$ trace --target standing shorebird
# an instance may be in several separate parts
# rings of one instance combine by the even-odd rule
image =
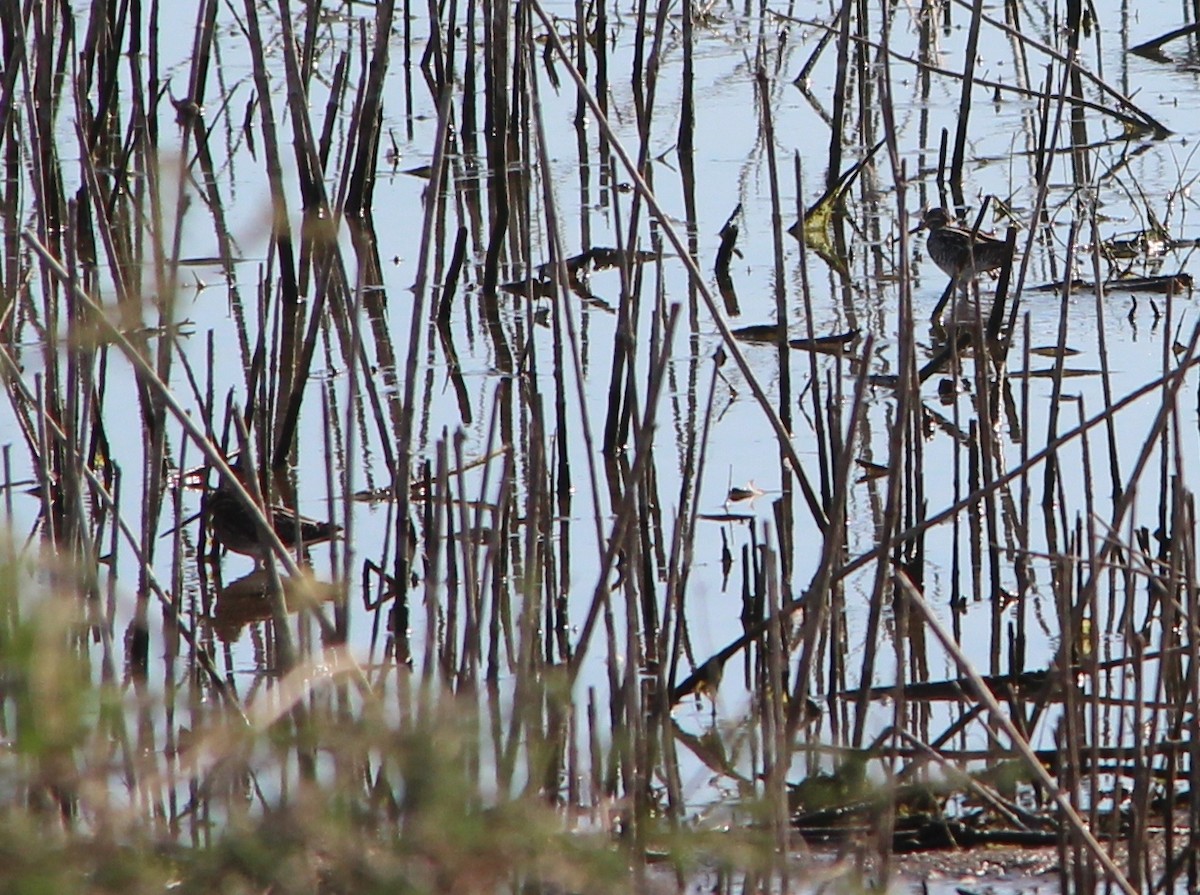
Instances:
[[[920,228],[928,230],[927,245],[928,254],[937,266],[957,283],[967,283],[981,273],[999,269],[1009,257],[1009,248],[1006,242],[987,234],[972,231],[955,224],[953,217],[943,208],[938,207],[925,210]]]
[[[207,497],[207,518],[210,532],[230,551],[254,557],[256,565],[270,553],[271,547],[261,539],[254,517],[235,490],[223,482]],[[305,518],[286,506],[275,504],[268,508],[271,525],[285,547],[292,549],[331,540],[341,532],[341,527],[331,522],[323,522]]]

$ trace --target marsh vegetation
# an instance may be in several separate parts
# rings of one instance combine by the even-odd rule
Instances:
[[[903,852],[1006,844],[1049,849],[1063,891],[1163,891],[1200,886],[1200,616],[1192,462],[1200,449],[1197,322],[1191,291],[1196,125],[1180,97],[1196,89],[1198,10],[1114,4],[844,3],[503,2],[55,3],[0,3],[0,379],[4,534],[0,548],[0,854],[12,891],[385,892],[748,890],[886,887]],[[934,206],[954,210],[966,239],[997,254],[949,283],[914,229]]]

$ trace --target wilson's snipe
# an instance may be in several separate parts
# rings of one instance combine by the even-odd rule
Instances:
[[[945,209],[938,207],[925,211],[920,228],[928,229],[927,248],[929,256],[941,270],[958,282],[966,282],[983,272],[996,270],[1003,266],[1009,255],[1009,249],[1006,242],[984,233],[973,233],[968,229],[954,224],[954,220]]]
[[[207,514],[209,530],[228,550],[255,558],[256,562],[265,558],[270,551],[270,547],[261,541],[253,516],[233,488],[223,483],[208,495]],[[330,522],[322,522],[300,516],[291,508],[276,504],[269,508],[272,526],[286,548],[292,549],[331,540],[341,531],[341,527]]]

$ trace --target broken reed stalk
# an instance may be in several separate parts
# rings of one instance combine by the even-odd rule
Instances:
[[[720,241],[714,261],[713,271],[720,291],[725,301],[726,312],[733,318],[741,313],[737,306],[737,298],[730,268],[732,259],[737,251],[736,247],[739,230],[736,221],[743,209],[740,202],[732,212],[719,232]],[[694,214],[694,180],[685,186],[686,193],[692,197],[689,214]]]

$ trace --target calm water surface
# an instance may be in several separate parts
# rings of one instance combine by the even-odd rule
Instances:
[[[677,151],[683,54],[677,17],[667,20],[650,146],[654,192],[681,234],[693,223],[700,267],[710,279],[721,226],[740,204],[740,253],[731,266],[740,304],[732,326],[774,322],[776,289],[784,291],[792,336],[806,335],[800,245],[786,236],[777,279],[769,170],[756,69],[766,72],[784,228],[822,193],[827,175],[836,55],[832,45],[821,54],[803,86],[793,84],[833,18],[825,4],[772,4],[764,19],[719,4],[695,31],[695,220],[688,223]],[[1094,110],[1086,115],[1093,185],[1077,193],[1065,153],[1052,163],[1044,239],[1018,241],[1030,256],[1023,301],[1035,347],[1055,344],[1062,305],[1056,294],[1028,289],[1063,277],[1073,198],[1095,203],[1102,239],[1136,233],[1149,207],[1179,240],[1200,239],[1200,222],[1189,187],[1200,172],[1200,120],[1190,99],[1198,89],[1185,40],[1166,46],[1172,63],[1130,56],[1125,48],[1178,26],[1178,4],[1098,2],[1099,27],[1082,42],[1083,62],[1174,132],[1165,138],[1124,140],[1121,123]],[[906,183],[882,150],[847,195],[843,271],[809,251],[805,258],[816,335],[850,331],[873,337],[872,373],[898,371],[901,235],[921,207],[940,203],[935,172],[942,129],[955,136],[961,81],[934,74],[924,93],[916,65],[893,57],[889,73],[897,118],[895,140]],[[397,36],[383,115],[401,153],[394,165],[382,160],[373,211],[386,303],[382,324],[402,364],[408,341],[427,180],[408,172],[431,162],[436,132],[436,105],[417,75],[410,118]],[[550,258],[540,178],[553,190],[565,252],[616,244],[629,219],[631,194],[613,189],[594,161],[600,130],[592,120],[583,127],[588,154],[581,161],[574,89],[560,67],[557,87],[537,68],[550,163],[531,178],[531,250],[505,271],[514,280]],[[720,337],[710,315],[689,290],[685,267],[669,248],[660,264],[648,264],[636,332],[645,372],[656,303],[683,305],[655,436],[655,467],[660,495],[678,495],[684,438],[701,420]],[[446,358],[429,329],[418,364],[418,460],[428,459],[442,433],[463,430],[468,461],[486,453],[493,401],[503,379],[480,323],[478,283],[485,247],[472,241],[451,321],[470,414],[468,422],[449,382]],[[221,20],[220,94],[204,97],[239,261],[237,286],[249,305],[268,261],[269,201],[260,144],[253,151],[238,125],[253,91],[245,45],[235,22]],[[701,512],[751,514],[758,544],[773,536],[781,467],[773,432],[737,369],[727,363],[719,380],[699,507]],[[567,429],[552,434],[576,459],[567,594],[574,624],[580,622],[598,575],[592,499],[583,474],[585,417],[598,438],[608,397],[620,282],[616,271],[600,271],[589,285],[599,302],[569,304],[580,335],[584,406],[570,406]],[[1096,372],[1103,335],[1117,399],[1147,382],[1162,370],[1165,340],[1185,339],[1197,321],[1192,296],[1153,298],[1164,317],[1156,318],[1149,299],[1114,290],[1099,307],[1091,293],[1068,300],[1065,317],[1070,369]],[[973,216],[984,196],[995,196],[1026,229],[1035,200],[1035,159],[1040,113],[1032,99],[975,88],[963,188]],[[358,427],[357,454],[347,462],[353,489],[387,487],[382,441],[364,408],[346,416],[347,380],[340,351],[324,342],[319,345],[298,447],[300,510],[324,517],[322,392],[335,401],[338,427]],[[743,548],[751,543],[751,523],[700,525],[687,600],[692,651],[702,661],[740,631]],[[179,315],[190,321],[179,350],[204,377],[209,332],[216,345],[215,393],[243,404],[249,343],[231,311],[230,287],[217,267],[196,262],[182,274]],[[994,609],[976,593],[965,520],[933,530],[926,544],[925,595],[944,608],[955,592],[967,601],[958,623],[975,661],[988,668]],[[969,457],[953,434],[977,418],[971,390],[943,404],[933,378],[921,390],[932,419],[923,445],[926,505],[935,513],[967,491]],[[629,72],[636,34],[634,13],[622,3],[609,18],[610,123],[635,154],[637,131]],[[1112,515],[1106,455],[1095,449],[1090,488],[1077,443],[1062,455],[1063,519]],[[978,50],[976,76],[1010,85],[1041,84],[1046,59],[1032,51],[1019,62],[1010,36],[985,25]],[[1044,561],[1039,558],[1026,604],[1027,668],[1044,667],[1057,645],[1056,612]],[[936,337],[925,321],[946,284],[916,236],[908,241],[916,335],[923,364]],[[888,388],[869,389],[853,439],[857,458],[886,465],[895,402]],[[841,168],[846,169],[885,134],[876,84],[854,83]],[[109,400],[104,411],[113,455],[127,469],[139,469],[145,449],[135,400]],[[815,441],[810,411],[808,354],[795,350],[790,359],[795,448],[815,476]],[[873,546],[885,492],[879,483],[861,482],[850,489],[850,556]],[[393,523],[384,503],[354,505],[354,567],[383,553]],[[505,326],[529,342],[539,358],[537,386],[548,399],[554,390],[550,327],[528,324],[520,301],[504,299]],[[861,661],[871,575],[847,579],[844,652],[851,670]],[[802,591],[820,563],[820,535],[797,500],[790,587]],[[1117,432],[1121,474],[1128,474],[1159,409],[1150,398],[1122,414]],[[199,260],[217,255],[217,243],[195,183],[190,183],[182,256]],[[936,27],[937,65],[957,73],[963,66],[967,13],[952,5],[949,28]],[[740,660],[727,668],[714,717],[734,731],[747,706]],[[1106,404],[1098,375],[1067,379],[1063,427],[1076,422],[1075,397],[1090,416]],[[1040,377],[1028,383],[1028,445],[1044,445],[1053,385]],[[774,403],[782,384],[775,347],[747,344],[742,351]],[[451,203],[483,187],[482,159],[452,157]],[[701,805],[726,792],[709,769],[684,755],[688,795]],[[901,58],[916,55],[921,33],[908,8],[895,8],[890,49]],[[1128,262],[1138,273],[1194,272],[1191,248]],[[255,672],[260,644],[251,625],[232,637],[229,656],[236,671]],[[843,388],[842,413],[849,415],[852,369],[822,355],[816,363],[822,385]],[[397,395],[404,385],[372,336],[365,346],[383,395]],[[1024,34],[1057,46],[1056,26],[1047,8],[1025,9]],[[1144,480],[1133,524],[1156,527],[1157,472]],[[191,29],[179,29],[178,43],[164,48],[177,85],[185,83]],[[369,617],[351,623],[352,645],[364,661],[380,655]],[[681,726],[702,731],[714,721],[709,706],[689,700],[677,710]],[[30,382],[43,365],[34,331],[24,330],[18,349]],[[133,394],[130,369],[115,356],[109,366],[109,394]],[[607,688],[605,651],[593,647],[582,683]],[[1076,276],[1093,278],[1091,233],[1083,232],[1075,244]],[[35,497],[16,498],[14,529],[28,532],[39,509]],[[996,428],[1011,469],[1021,457],[1008,416]],[[894,680],[894,651],[881,643],[874,684]],[[136,581],[118,578],[119,614],[129,617]],[[752,482],[763,495],[728,507],[728,490]],[[930,656],[930,678],[954,677],[953,664],[935,651]],[[223,562],[226,579],[250,570],[250,560],[230,555]],[[651,249],[660,231],[642,212],[641,247]],[[328,84],[337,53],[320,54],[318,84]],[[1029,543],[1045,544],[1040,512],[1033,512]],[[413,609],[413,642],[426,638],[424,611]],[[178,364],[172,384],[187,403],[192,392]],[[328,40],[343,40],[352,23],[330,22]],[[871,725],[877,730],[891,722],[891,708],[882,703]],[[735,765],[749,748],[734,736],[728,745]],[[1018,370],[1025,342],[1019,333],[1009,365]],[[1198,400],[1193,376],[1180,399],[1186,407]],[[720,564],[723,542],[735,562],[727,579]],[[0,430],[16,431],[8,407],[0,408]],[[668,530],[678,507],[666,501],[659,507]],[[15,449],[16,473],[26,474],[30,458]],[[823,668],[814,681],[814,696],[830,688]],[[330,575],[328,556],[317,550],[317,574]],[[1196,430],[1179,432],[1194,457]],[[570,20],[574,7],[553,3],[554,12]],[[171,561],[164,550],[159,574],[168,581]],[[198,505],[198,494],[187,492],[185,516]],[[184,587],[197,588],[195,567],[188,567]],[[444,260],[452,248],[453,232],[437,250]],[[276,112],[287,121],[280,80]],[[1046,369],[1054,360],[1035,356],[1032,367]],[[1049,746],[1048,731],[1038,731],[1035,745]],[[1016,588],[1007,562],[1003,586]],[[319,86],[309,107],[324,107]],[[283,179],[295,185],[293,161]],[[138,504],[127,491],[126,513]]]

